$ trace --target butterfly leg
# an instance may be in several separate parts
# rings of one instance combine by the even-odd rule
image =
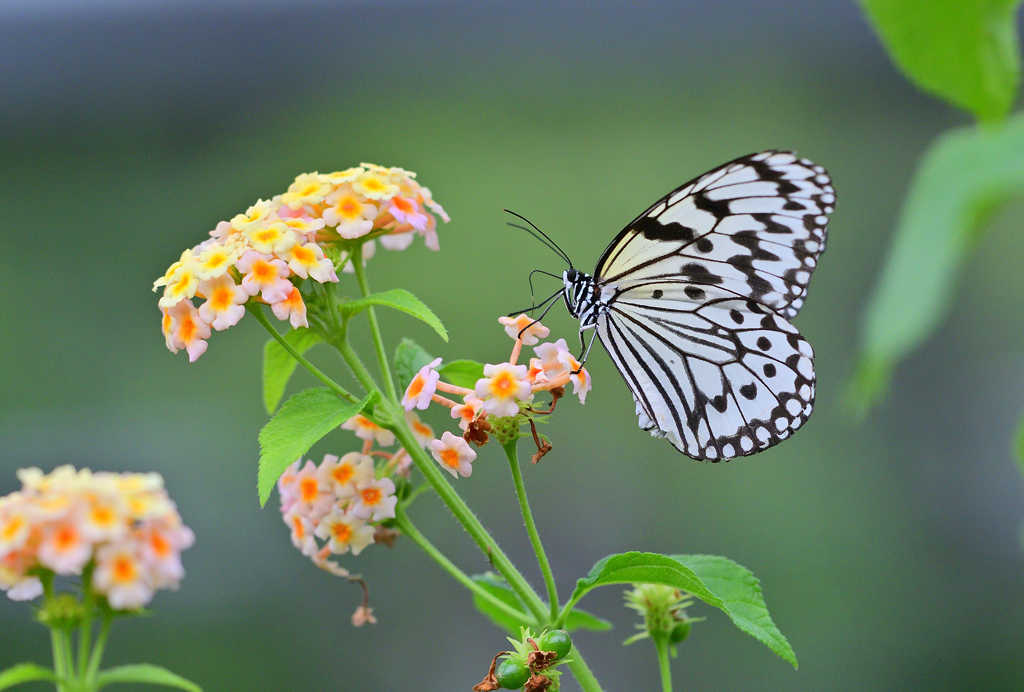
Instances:
[[[580,364],[580,368],[571,372],[570,374],[575,375],[582,371],[584,365],[589,356],[592,347],[597,335],[596,323],[581,328],[579,333],[581,348],[581,355],[578,360]],[[589,343],[584,347],[584,341],[583,332],[588,329],[593,329],[594,331]]]

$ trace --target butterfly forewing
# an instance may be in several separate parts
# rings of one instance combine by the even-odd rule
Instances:
[[[824,168],[788,153],[762,152],[728,163],[675,190],[638,217],[617,236],[600,259],[594,277],[604,305],[597,322],[598,334],[633,393],[641,428],[669,439],[678,450],[698,459],[719,460],[755,453],[787,438],[806,421],[813,407],[815,379],[810,346],[787,320],[799,312],[811,274],[825,245],[825,228],[836,197]]]
[[[671,278],[695,285],[712,285],[736,297],[750,298],[791,319],[802,306],[810,276],[825,245],[826,225],[835,202],[835,192],[823,168],[789,153],[764,152],[740,158],[712,171],[666,195],[626,227],[607,248],[598,263],[594,278],[603,283]]]

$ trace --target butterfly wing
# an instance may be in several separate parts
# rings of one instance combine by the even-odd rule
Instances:
[[[835,202],[835,193],[825,169],[791,153],[768,151],[742,157],[711,171],[669,193],[633,221],[608,246],[599,261],[594,275],[599,283],[637,283],[645,279],[681,278],[695,285],[713,285],[735,297],[752,299],[791,320],[803,305],[808,282],[826,243],[826,226]]]
[[[598,321],[598,335],[632,391],[641,428],[668,438],[677,449],[694,458],[714,461],[756,453],[785,439],[806,421],[813,407],[815,384],[812,349],[788,321],[801,309],[809,280],[825,244],[826,225],[836,197],[825,169],[789,153],[769,151],[746,156],[724,165],[675,190],[638,217],[615,238],[599,260],[594,279],[606,307]]]
[[[681,287],[662,283],[664,294],[658,299],[625,294],[597,319],[598,335],[633,393],[641,428],[668,439],[680,451],[696,459],[715,461],[752,454],[784,440],[805,422],[811,413],[815,392],[812,348],[788,321],[757,303],[725,296],[702,302],[671,299],[674,291],[681,291]],[[666,312],[665,303],[679,303]]]

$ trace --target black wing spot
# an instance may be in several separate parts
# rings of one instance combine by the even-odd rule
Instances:
[[[705,237],[701,237],[703,238],[698,239],[695,246],[698,251],[702,253],[708,253],[713,252],[714,246],[711,240]]]
[[[662,240],[688,242],[692,241],[695,236],[695,230],[676,222],[663,224],[651,217],[643,217],[634,223],[633,230],[640,232],[647,240]]]
[[[778,331],[778,328],[772,316],[770,315],[765,315],[761,321],[761,325],[763,328],[775,331]]]
[[[757,395],[757,388],[755,384],[751,383],[744,385],[739,388],[740,394],[745,398],[749,400],[753,400]]]
[[[664,292],[660,289],[655,289],[652,294],[653,298],[658,299],[662,297]]]
[[[783,207],[784,210],[796,211],[797,210],[804,210],[807,208],[802,204],[793,200],[789,200]]]
[[[728,401],[725,395],[718,395],[710,400],[713,407],[720,413],[724,413],[727,409],[728,405]]]
[[[696,300],[703,300],[705,297],[705,293],[702,289],[692,286],[687,286],[684,290],[685,294],[690,298]]]
[[[680,273],[688,277],[691,282],[708,285],[720,284],[724,281],[723,277],[712,274],[707,267],[698,263],[692,262],[684,265],[680,268]]]
[[[763,371],[766,376],[770,378],[774,377],[777,373],[775,365],[771,363],[766,363],[763,368]]]
[[[735,309],[731,309],[729,314],[733,321],[738,324],[742,324],[744,320],[742,313]]]
[[[761,350],[766,351],[770,350],[771,346],[771,343],[769,339],[763,336],[758,338],[757,345]]]

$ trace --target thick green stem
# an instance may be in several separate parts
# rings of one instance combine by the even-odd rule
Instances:
[[[396,515],[396,525],[412,540],[454,578],[473,593],[508,615],[517,619],[524,625],[531,626],[536,626],[535,620],[530,616],[507,604],[489,592],[463,572],[421,534],[411,522],[403,508],[398,508]]]
[[[392,402],[398,402],[398,397],[384,345],[374,307],[370,306],[366,311],[368,318],[370,329],[387,395]],[[370,292],[365,270],[362,260],[362,245],[357,245],[352,254],[352,263],[363,298],[370,296]]]
[[[359,399],[339,385],[304,358],[270,323],[259,304],[250,303],[245,306],[280,345],[299,363],[304,367],[315,377],[325,384],[343,399],[355,404]]]
[[[577,648],[573,645],[569,655],[570,661],[568,665],[581,688],[585,692],[603,692],[601,687],[598,681],[580,654]]]
[[[662,692],[672,692],[672,683],[669,653],[669,642],[665,636],[654,637],[653,640],[656,647],[662,684]]]
[[[89,655],[91,647],[92,622],[94,607],[94,596],[91,586],[92,575],[94,568],[94,563],[90,562],[85,568],[82,575],[82,582],[83,595],[82,602],[85,613],[83,620],[79,628],[78,641],[77,669],[80,675],[84,675],[87,668]]]
[[[463,526],[477,545],[488,557],[493,566],[502,574],[538,622],[547,622],[548,611],[544,603],[500,548],[462,498],[445,478],[435,462],[427,456],[415,438],[397,407],[383,402],[380,406],[392,409],[393,431],[420,471]]]
[[[537,529],[528,500],[517,455],[517,438],[502,446],[509,462],[521,511],[527,531],[547,588],[550,611],[550,621],[554,622],[558,617],[559,611],[559,601],[554,577]]]
[[[340,338],[335,339],[332,343],[342,356],[353,372],[356,377],[367,392],[374,391],[380,391],[380,388],[373,379],[371,375],[343,334]]]
[[[70,676],[66,666],[66,658],[64,648],[64,639],[61,631],[51,626],[50,628],[52,652],[54,665],[54,671],[59,680],[56,684],[56,688],[58,692],[65,692],[68,686],[62,681],[70,679]]]

